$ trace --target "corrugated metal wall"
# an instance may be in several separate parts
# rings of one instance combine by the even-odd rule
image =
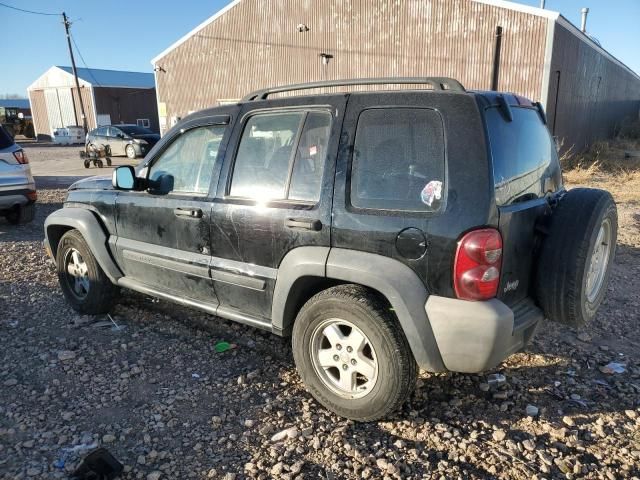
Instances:
[[[459,79],[467,88],[486,89],[490,88],[496,26],[503,26],[500,89],[520,93],[536,100],[540,99],[547,28],[547,19],[520,12],[465,0],[244,0],[156,62],[164,70],[156,74],[159,100],[166,104],[169,127],[173,116],[182,117],[191,111],[217,105],[219,100],[240,98],[251,90],[273,85],[330,79],[383,76],[449,76]],[[325,67],[319,56],[322,52],[334,55]],[[311,30],[300,34],[295,27],[302,22]]]
[[[45,97],[43,90],[33,90],[29,92],[30,102],[35,131],[39,138],[45,135],[50,138],[51,133],[47,113]]]
[[[611,137],[625,117],[638,118],[640,107],[640,80],[628,71],[587,44],[562,25],[556,24],[554,36],[554,47],[552,57],[547,105],[547,113],[550,129],[563,143],[563,147],[580,151],[596,140]]]
[[[76,88],[60,87],[56,88],[37,89],[29,91],[31,102],[33,121],[39,139],[50,140],[54,129],[76,124],[76,117],[78,125],[82,125],[80,105]],[[93,112],[93,101],[90,87],[80,87],[89,129],[95,128],[96,123]]]
[[[88,129],[90,130],[96,127],[96,124],[93,107],[93,99],[91,89],[87,87],[81,86],[80,90],[82,95],[83,104],[87,121]],[[81,110],[77,90],[75,87],[71,89],[73,93],[74,103],[79,126],[82,126]]]
[[[115,124],[120,123],[129,123],[136,124],[136,120],[144,118],[149,119],[153,131],[158,132],[158,113],[155,93],[155,89],[114,88],[104,87],[94,87],[95,98],[96,102],[96,111],[98,115],[105,114],[110,115],[111,122]]]

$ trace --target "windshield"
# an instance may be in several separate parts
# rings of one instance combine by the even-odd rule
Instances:
[[[117,127],[125,133],[129,135],[138,135],[153,134],[153,132],[149,129],[133,125],[118,125]]]

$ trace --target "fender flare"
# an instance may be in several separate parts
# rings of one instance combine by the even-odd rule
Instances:
[[[82,235],[96,259],[98,263],[109,279],[114,283],[124,275],[114,261],[108,249],[108,236],[103,227],[93,213],[89,210],[81,208],[63,208],[54,212],[47,217],[44,224],[45,236],[45,241],[51,250],[54,260],[56,256],[58,243],[60,236],[56,236],[54,232],[56,226],[63,226],[78,230]]]
[[[425,308],[429,295],[423,283],[413,270],[406,265],[394,259],[371,253],[337,248],[321,247],[300,247],[289,252],[282,261],[279,269],[273,296],[272,317],[273,331],[281,334],[290,332],[295,315],[292,311],[297,305],[296,283],[309,278],[338,281],[363,285],[377,291],[387,299],[394,311],[404,332],[415,359],[420,367],[431,372],[442,372],[447,371],[438,348]]]

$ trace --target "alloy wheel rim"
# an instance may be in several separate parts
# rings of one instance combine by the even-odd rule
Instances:
[[[590,303],[594,303],[600,293],[603,286],[610,258],[611,230],[611,224],[609,219],[605,219],[600,227],[593,250],[589,264],[585,286],[585,291],[587,299]]]
[[[315,328],[311,336],[310,347],[310,354],[313,366],[319,378],[330,390],[340,397],[351,399],[363,397],[371,392],[378,379],[378,363],[376,353],[370,340],[362,331],[352,323],[342,319],[332,318],[324,321]]]
[[[78,250],[72,248],[67,251],[65,258],[65,273],[68,286],[75,297],[81,300],[85,298],[89,294],[90,284],[88,273],[88,267],[82,256]]]

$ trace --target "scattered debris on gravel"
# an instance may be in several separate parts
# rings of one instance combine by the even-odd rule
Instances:
[[[16,227],[0,222],[0,479],[67,478],[87,451],[104,446],[124,466],[123,479],[267,479],[488,478],[628,478],[640,476],[640,208],[637,202],[619,203],[620,226],[619,243],[609,294],[594,323],[580,332],[546,322],[527,352],[515,354],[494,371],[482,375],[422,374],[410,403],[388,421],[360,425],[338,418],[318,405],[303,388],[293,366],[289,340],[127,291],[110,316],[79,316],[64,302],[55,274],[41,247],[44,217],[62,205],[64,190],[40,190],[37,219],[29,225]],[[216,348],[223,342],[236,348]]]

